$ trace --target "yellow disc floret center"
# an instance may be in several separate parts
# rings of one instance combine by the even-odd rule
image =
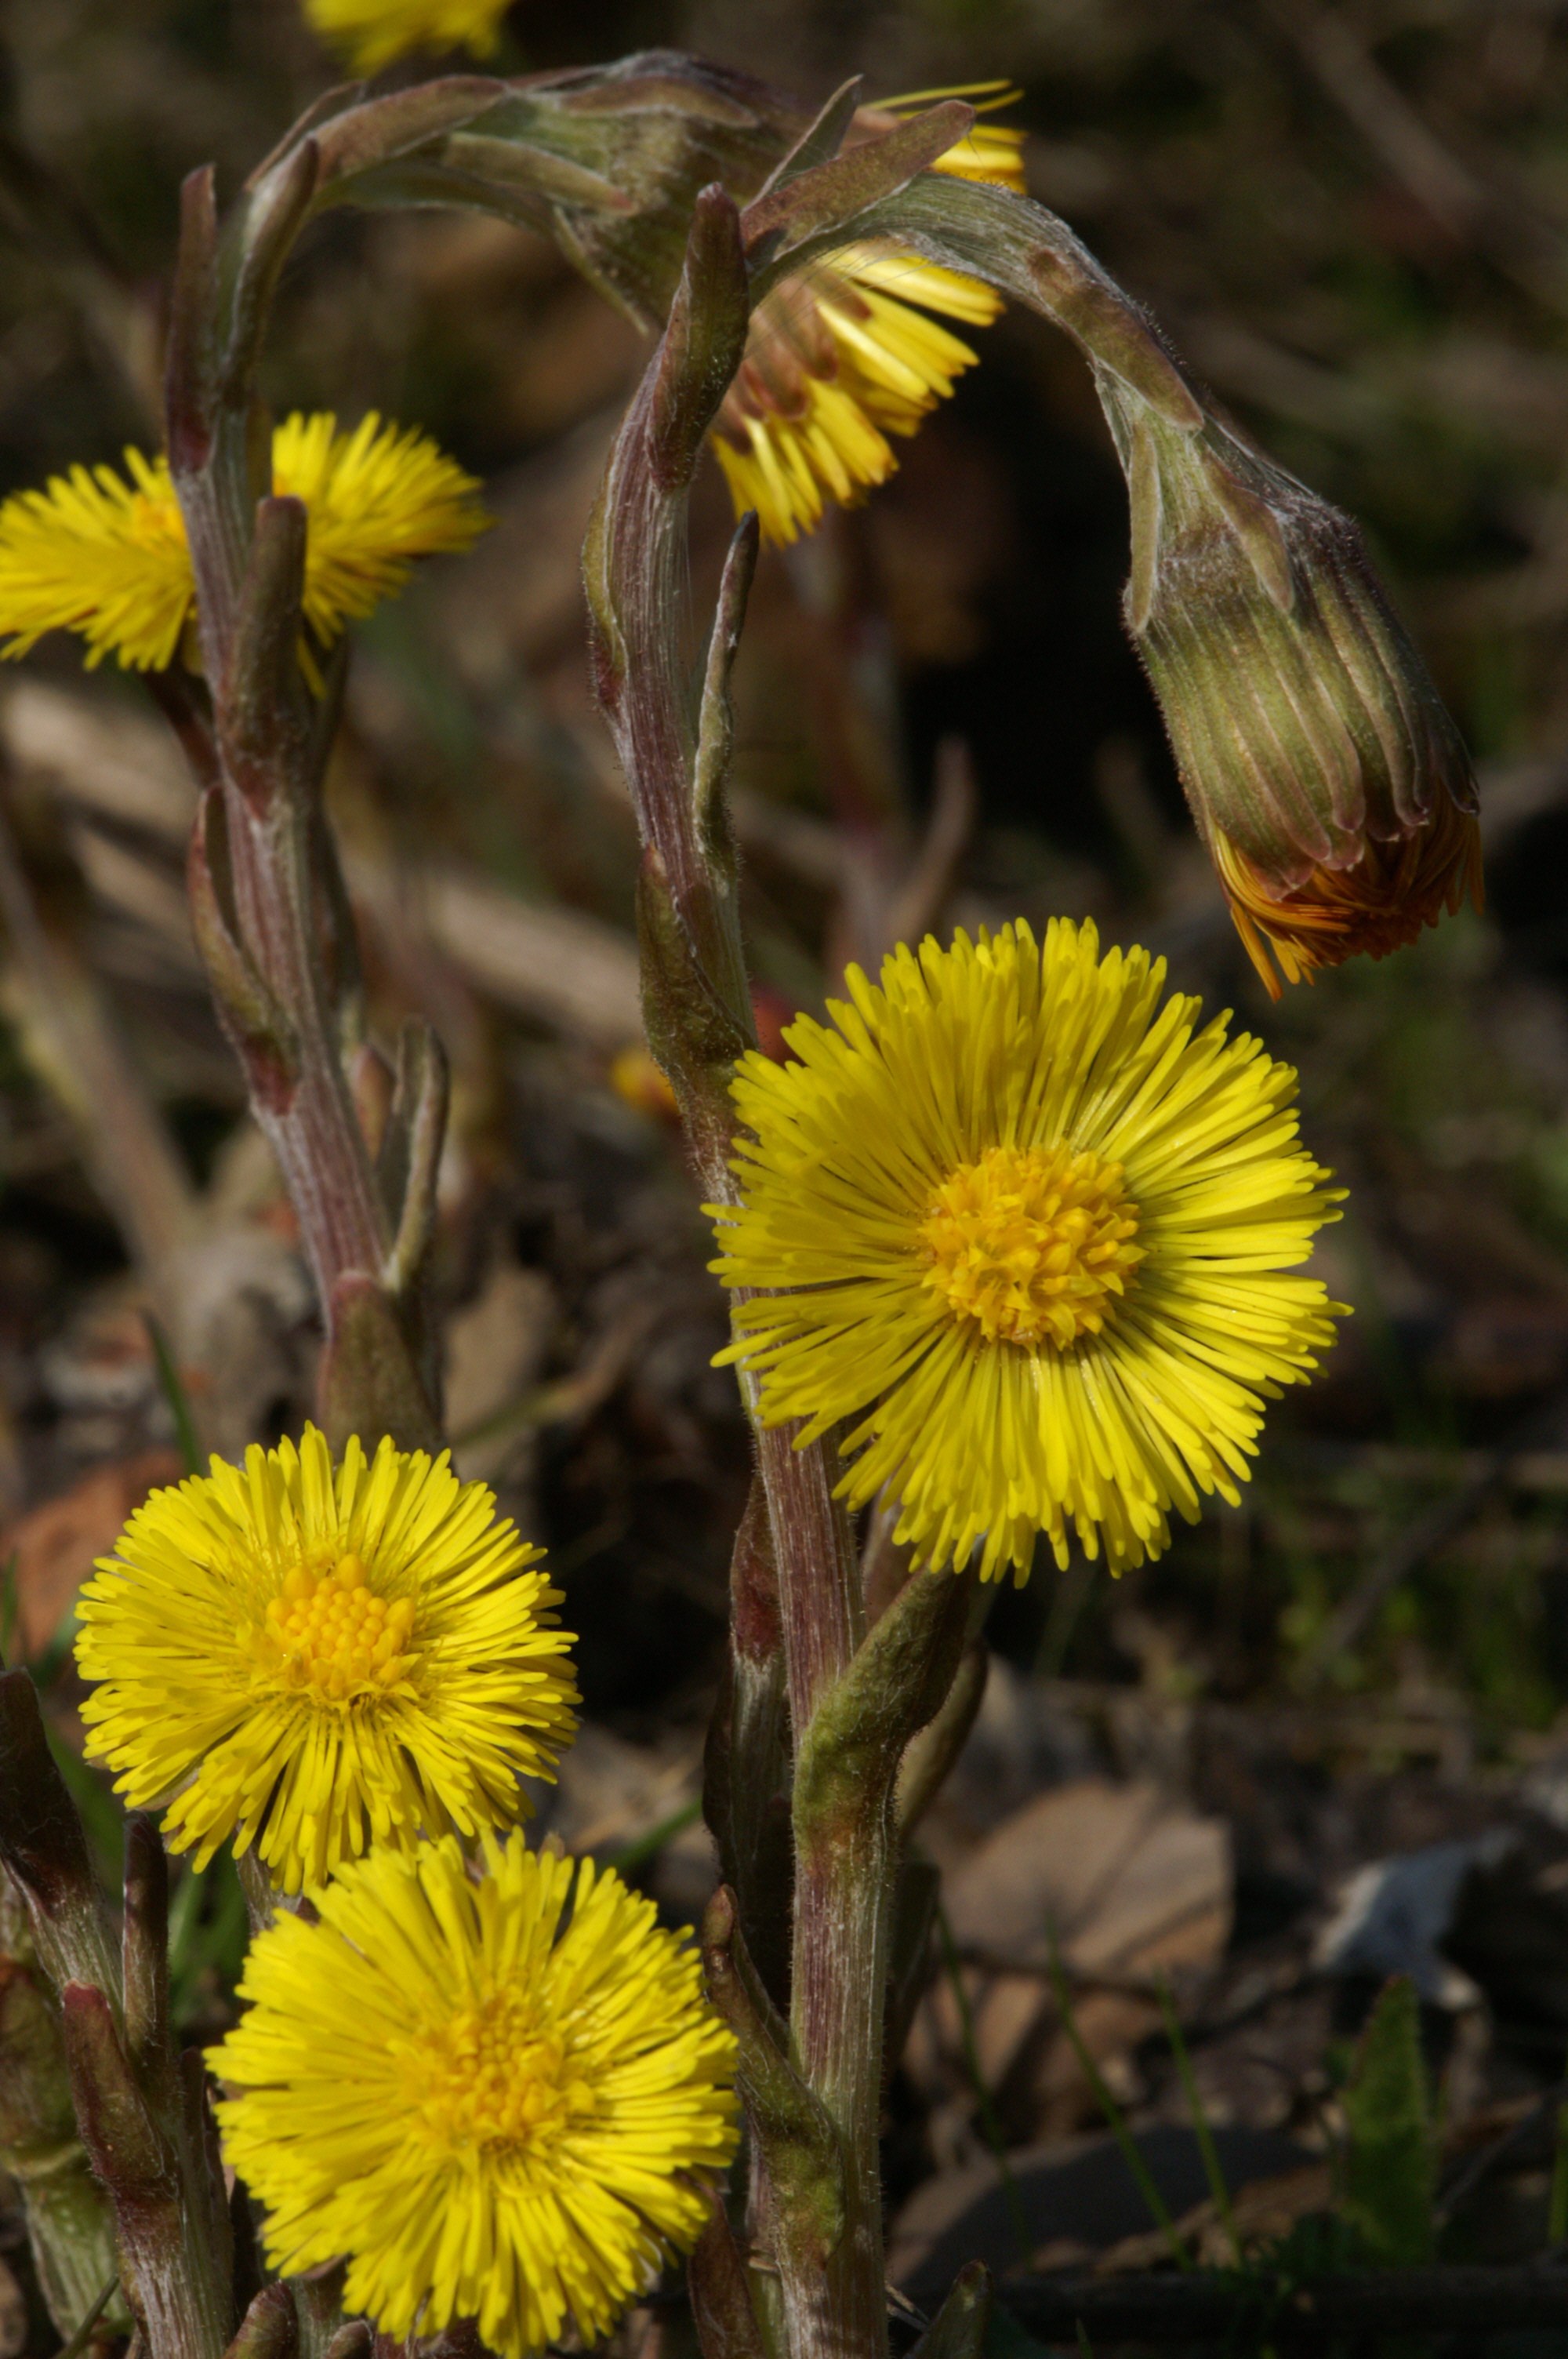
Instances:
[[[1144,1254],[1135,1244],[1137,1211],[1125,1195],[1123,1168],[1087,1150],[1075,1154],[1067,1146],[1019,1147],[1001,1146],[958,1168],[938,1187],[918,1231],[926,1285],[959,1321],[974,1327],[987,1341],[1067,1348],[1085,1333],[1097,1333]]]
[[[407,1645],[416,1610],[411,1598],[387,1600],[371,1587],[363,1561],[349,1551],[319,1572],[302,1565],[290,1571],[265,1609],[264,1624],[250,1633],[249,1651],[256,1668],[289,1691],[304,1693],[319,1701],[341,1704],[387,1694],[406,1682],[416,1660]]]
[[[502,1989],[462,2008],[408,2044],[409,2095],[417,2119],[433,2142],[449,2152],[538,2150],[557,2136],[592,2118],[598,2103],[561,2039],[541,2029],[535,2007],[514,1991]]]

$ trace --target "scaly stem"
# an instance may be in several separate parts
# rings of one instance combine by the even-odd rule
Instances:
[[[845,2169],[845,2223],[842,2237],[822,2271],[785,2277],[782,2287],[793,2352],[801,2359],[853,2359],[886,2350],[886,2303],[878,2140],[892,1865],[891,1827],[882,1812],[849,1842],[797,1846],[791,2027],[805,2080],[820,2097],[841,2135]]]
[[[260,177],[220,235],[209,172],[187,183],[165,391],[170,465],[191,553],[205,692],[177,667],[157,685],[203,791],[189,867],[194,927],[222,1018],[244,1071],[253,1113],[278,1158],[319,1297],[326,1334],[319,1410],[331,1440],[389,1434],[405,1447],[439,1445],[438,1388],[423,1319],[422,1271],[434,1219],[436,1170],[445,1115],[445,1066],[430,1037],[409,1044],[397,1089],[377,1058],[368,1125],[357,1113],[344,1060],[360,1045],[354,928],[320,794],[343,678],[341,648],[313,695],[301,668],[307,519],[299,502],[272,498],[266,429],[254,397],[254,370],[272,284],[316,191],[322,158],[308,137]]]
[[[741,2082],[765,2173],[752,2213],[768,2236],[789,2359],[879,2359],[887,2347],[878,2136],[894,1865],[893,1785],[908,1737],[941,1704],[959,1657],[968,1609],[966,1584],[944,1574],[913,1580],[868,1638],[858,1560],[836,1488],[838,1468],[830,1440],[795,1447],[796,1428],[767,1426],[746,1379],[770,1548],[743,1529],[737,1553],[730,1686],[709,1764],[712,1818],[763,1962],[758,1973],[728,1895],[707,1951],[715,1998],[743,2025]],[[755,549],[754,522],[741,524],[725,571],[698,711],[683,694],[679,637],[686,497],[706,431],[741,359],[749,318],[747,267],[735,206],[716,188],[700,199],[669,324],[616,440],[584,553],[597,688],[628,780],[644,849],[638,905],[647,1035],[677,1094],[696,1174],[710,1203],[732,1205],[730,1071],[753,1038],[722,788],[731,737],[727,688]],[[789,2022],[767,2027],[739,1989],[771,1978],[773,1924],[785,1896],[759,1894],[756,1861],[769,1857],[767,1812],[777,1791],[777,1720],[768,1698],[777,1648],[795,1749],[792,1808],[795,1849]],[[924,147],[902,135],[890,172],[914,170]],[[699,2312],[713,2310],[718,2277],[700,2286]]]
[[[727,571],[697,726],[681,690],[677,632],[686,494],[708,424],[740,360],[749,312],[735,208],[713,190],[701,201],[672,321],[613,451],[586,554],[599,691],[629,781],[645,849],[640,913],[648,1033],[678,1093],[697,1178],[709,1201],[734,1202],[728,1073],[752,1034],[720,789],[728,740],[727,669],[738,636],[755,537],[743,527]],[[891,1837],[884,1810],[846,1843],[812,1839],[803,1847],[797,1810],[791,2026],[796,2064],[808,2089],[820,2098],[844,2151],[845,2228],[831,2255],[806,2256],[781,2227],[773,2254],[790,2359],[869,2359],[886,2349],[877,2144]],[[762,1425],[752,1397],[757,1463],[766,1505],[787,1699],[796,1743],[850,1668],[864,1632],[856,1560],[844,1513],[832,1495],[837,1465],[825,1444],[796,1450],[791,1430]],[[729,1763],[730,1808],[756,1806],[758,1785],[772,1792],[771,1764]]]
[[[379,1270],[389,1245],[388,1225],[349,1093],[316,909],[318,888],[312,863],[312,814],[296,793],[283,793],[259,812],[232,792],[225,799],[235,917],[266,988],[290,1019],[297,1059],[297,1078],[286,1101],[270,1103],[258,1093],[257,1110],[300,1218],[301,1234],[321,1299],[328,1303],[341,1277],[351,1270]]]

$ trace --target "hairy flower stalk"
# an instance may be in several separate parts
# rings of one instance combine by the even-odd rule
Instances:
[[[318,667],[311,647],[400,578],[418,546],[462,546],[476,527],[467,483],[416,438],[379,438],[371,420],[344,445],[324,419],[285,429],[273,447],[273,483],[254,480],[258,423],[254,382],[272,286],[314,201],[422,122],[432,129],[477,110],[493,85],[348,108],[288,140],[255,178],[220,233],[211,172],[187,183],[166,375],[168,462],[189,551],[203,686],[176,669],[160,675],[160,690],[203,788],[189,868],[195,929],[220,1012],[245,1073],[253,1111],[273,1146],[299,1220],[327,1329],[319,1386],[322,1422],[337,1443],[356,1430],[428,1449],[439,1442],[438,1377],[424,1307],[424,1271],[435,1218],[435,1179],[446,1119],[446,1061],[427,1026],[408,1028],[395,1073],[362,1034],[352,921],[320,797],[342,684],[343,646]]]
[[[1481,888],[1474,776],[1456,731],[1373,572],[1355,525],[1280,470],[1207,409],[1158,330],[1057,219],[1002,187],[926,175],[860,214],[860,239],[898,239],[916,253],[1023,300],[1069,333],[1088,357],[1129,484],[1132,557],[1123,611],[1162,709],[1187,796],[1249,951],[1273,996],[1281,989],[1270,956],[1288,981],[1360,952],[1381,957]],[[802,243],[794,266],[832,256],[832,233]]]
[[[0,1676],[0,1867],[25,1898],[38,1965],[57,1995],[77,2132],[114,2217],[120,2282],[151,2359],[222,2359],[235,2328],[231,2223],[202,2074],[187,2070],[171,2036],[168,1954],[168,1871],[164,1852],[150,1821],[133,1818],[127,1829],[123,1927],[117,1939],[94,1879],[81,1823],[49,1751],[36,1690],[25,1669]],[[38,2102],[12,2089],[8,2107]],[[102,2253],[89,2215],[90,2252]]]
[[[771,2026],[737,1998],[752,1973],[738,1922],[710,1943],[710,1977],[741,2043],[741,2084],[761,2162],[751,2219],[776,2287],[777,2327],[793,2359],[882,2351],[886,2333],[877,2138],[895,1850],[892,1797],[904,1745],[941,1704],[959,1658],[968,1618],[967,1585],[937,1574],[913,1579],[869,1634],[849,1530],[832,1495],[837,1470],[830,1444],[758,1423],[756,1452],[770,1543],[764,1576],[754,1540],[738,1559],[737,1696],[754,1699],[748,1716],[731,1719],[719,1823],[732,1875],[766,1849],[764,1814],[773,1794],[773,1729],[761,1657],[776,1629],[794,1733],[794,1875],[789,2027]],[[729,1071],[752,1037],[723,787],[730,749],[728,685],[756,538],[743,523],[730,556],[697,709],[683,694],[679,592],[686,495],[707,434],[743,358],[750,321],[748,256],[776,248],[800,206],[854,209],[926,167],[965,131],[968,111],[951,103],[842,157],[835,153],[848,118],[842,115],[819,165],[806,140],[800,170],[742,216],[717,187],[701,198],[668,327],[615,445],[585,551],[597,683],[632,791],[644,847],[640,895],[644,1004],[650,1040],[675,1089],[705,1191],[730,1201]],[[717,2315],[724,2231],[697,2256],[697,2314]]]
[[[92,2176],[85,2149],[77,2134],[58,2004],[34,1958],[20,1896],[0,1867],[0,2169],[20,2191],[34,2267],[51,2321],[64,2342],[81,2326],[116,2267],[112,2220],[104,2190]],[[122,2304],[115,2304],[115,2315],[103,2322],[103,2340],[125,2328]]]

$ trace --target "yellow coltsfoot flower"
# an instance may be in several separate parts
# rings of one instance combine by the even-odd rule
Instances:
[[[1040,1533],[1065,1565],[1071,1534],[1119,1571],[1164,1549],[1172,1508],[1195,1520],[1204,1492],[1236,1500],[1261,1426],[1263,1399],[1305,1378],[1334,1338],[1334,1305],[1318,1281],[1292,1274],[1341,1194],[1298,1143],[1294,1073],[1221,1016],[1197,1031],[1198,1000],[1162,994],[1165,967],[1141,949],[1100,954],[1095,928],[1055,919],[1038,946],[1026,925],[892,954],[876,986],[854,967],[830,1027],[803,1016],[785,1031],[790,1065],[748,1054],[734,1079],[740,1207],[709,1206],[721,1252],[713,1267],[730,1288],[764,1290],[735,1306],[737,1340],[723,1356],[758,1371],[766,1419],[804,1419],[803,1442],[845,1419],[843,1494],[859,1506],[886,1489],[919,1561],[1026,1576]]]
[[[254,1846],[283,1891],[315,1890],[372,1842],[408,1849],[420,1832],[474,1832],[528,1814],[518,1777],[549,1777],[576,1725],[568,1634],[556,1625],[559,1595],[483,1484],[460,1483],[446,1462],[382,1442],[372,1461],[353,1439],[335,1470],[323,1435],[308,1426],[299,1446],[251,1447],[243,1469],[213,1458],[211,1473],[153,1493],[81,1593],[77,1663],[94,1690],[82,1706],[89,1757],[108,1764],[131,1807],[167,1801],[165,1839],[203,1865],[232,1835],[236,1854]]]
[[[978,357],[971,347],[929,314],[936,312],[972,326],[989,325],[1001,311],[1001,299],[989,287],[890,244],[849,246],[784,280],[753,310],[743,363],[719,410],[711,440],[739,515],[755,508],[764,540],[784,545],[816,527],[830,502],[852,506],[896,470],[891,436],[909,437]],[[1021,132],[981,121],[933,168],[1023,190]],[[939,97],[991,92],[988,105],[1006,104],[1016,95],[1003,85],[988,83],[959,91],[925,92],[859,113],[854,131],[861,138],[889,130],[904,111]]]
[[[305,0],[305,14],[313,29],[343,56],[353,72],[368,76],[416,49],[438,54],[462,48],[482,57],[494,52],[510,0]]]
[[[704,2001],[696,1953],[656,1926],[654,1905],[592,1864],[533,1854],[519,1838],[486,1843],[477,1882],[452,1839],[406,1856],[381,1852],[352,1866],[320,1897],[319,1924],[284,1915],[252,1945],[239,1993],[251,2007],[210,2060],[233,2093],[217,2106],[227,2158],[266,2209],[266,2251],[284,2274],[347,2257],[345,2306],[398,2339],[473,2316],[483,2343],[505,2359],[530,2359],[571,2324],[585,2344],[596,2343],[654,2281],[671,2250],[690,2248],[708,2217],[708,2199],[690,2175],[725,2168],[736,2148],[733,2039]]]
[[[165,669],[176,660],[194,615],[195,588],[185,530],[166,459],[125,451],[128,481],[106,466],[76,469],[0,503],[0,656],[23,657],[50,630],[71,629],[86,639],[90,669],[113,653],[124,669]],[[416,558],[467,549],[487,527],[475,482],[421,432],[384,423],[373,411],[351,432],[341,432],[331,414],[293,415],[276,429],[273,446],[274,491],[303,500],[308,515],[304,607],[310,637],[320,649],[330,647],[347,620],[361,618],[406,584]]]

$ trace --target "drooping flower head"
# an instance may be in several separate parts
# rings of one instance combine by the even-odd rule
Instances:
[[[82,1707],[89,1756],[107,1763],[132,1808],[165,1801],[165,1839],[203,1865],[231,1836],[237,1854],[253,1845],[283,1891],[315,1890],[370,1843],[408,1849],[420,1833],[474,1832],[528,1814],[518,1777],[549,1777],[576,1725],[568,1634],[556,1625],[559,1594],[482,1484],[460,1484],[446,1462],[382,1442],[372,1461],[353,1439],[336,1469],[321,1432],[308,1426],[300,1446],[251,1447],[243,1469],[213,1458],[211,1473],[153,1493],[81,1593],[77,1662],[94,1690]]]
[[[276,2267],[287,2275],[346,2256],[345,2304],[397,2339],[473,2316],[485,2344],[506,2359],[531,2359],[569,2325],[593,2344],[654,2281],[672,2249],[689,2248],[708,2217],[707,2199],[690,2175],[723,2169],[736,2147],[733,2039],[704,2001],[696,1953],[656,1926],[653,1904],[590,1864],[531,1854],[519,1837],[486,1843],[478,1882],[451,1839],[406,1857],[380,1852],[350,1868],[319,1899],[320,1922],[284,1915],[252,1945],[239,1993],[251,2007],[211,2060],[236,2093],[217,2106],[227,2157],[266,2209],[265,2245]]]
[[[124,669],[163,669],[175,661],[194,614],[195,588],[186,534],[166,461],[126,450],[127,480],[107,466],[74,468],[39,490],[14,494],[0,508],[0,656],[20,658],[51,629],[72,629],[86,640],[90,669],[113,653]],[[348,620],[362,617],[406,584],[416,558],[467,549],[486,527],[475,482],[419,431],[383,423],[373,411],[351,432],[341,432],[331,414],[293,415],[276,429],[273,446],[274,491],[303,500],[308,516],[304,605],[309,634],[318,647],[328,648]]]
[[[849,246],[786,278],[762,299],[752,313],[744,358],[714,426],[712,442],[739,514],[754,507],[765,539],[784,544],[816,527],[828,504],[853,505],[896,470],[892,437],[910,437],[978,355],[932,313],[976,327],[997,318],[1002,300],[989,287],[883,241]],[[981,121],[934,168],[1022,190],[1022,133]],[[1017,93],[991,82],[960,92],[927,92],[859,113],[853,133],[860,139],[888,132],[904,111],[943,96],[989,93],[988,105],[1007,104]]]
[[[316,32],[343,56],[353,73],[369,76],[414,49],[439,54],[463,48],[482,58],[492,55],[499,44],[501,24],[512,0],[304,0],[305,15]]]
[[[1133,563],[1123,611],[1160,702],[1184,789],[1245,945],[1270,993],[1360,952],[1380,959],[1483,890],[1476,779],[1458,732],[1372,569],[1356,525],[1214,420],[1190,435],[1152,419],[1106,372],[1101,388],[1133,490]]]
[[[1261,1424],[1263,1399],[1305,1378],[1333,1339],[1333,1306],[1319,1281],[1294,1274],[1337,1197],[1297,1138],[1294,1073],[1220,1016],[1200,1030],[1195,997],[1162,997],[1165,968],[1140,949],[1100,955],[1095,928],[1054,919],[1041,946],[1024,925],[892,953],[875,985],[853,967],[830,1027],[803,1016],[785,1034],[796,1061],[781,1067],[752,1052],[734,1080],[740,1207],[712,1207],[726,1284],[760,1292],[736,1305],[734,1358],[759,1373],[764,1417],[804,1419],[803,1441],[846,1419],[844,1494],[857,1506],[886,1489],[919,1561],[1026,1575],[1039,1533],[1065,1564],[1070,1535],[1119,1571],[1164,1549],[1173,1508],[1192,1520],[1207,1491],[1235,1501]]]

